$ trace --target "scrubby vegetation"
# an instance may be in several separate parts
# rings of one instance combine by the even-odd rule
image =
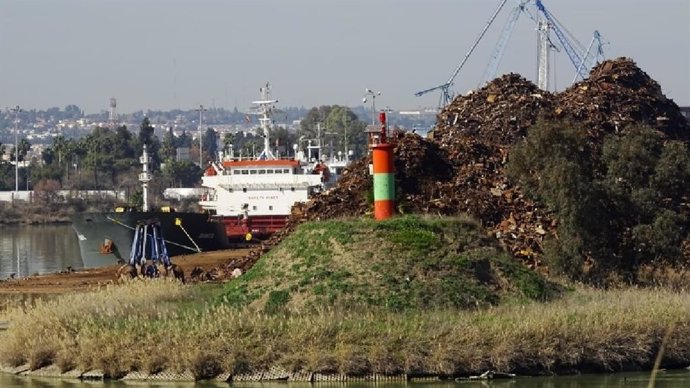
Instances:
[[[685,141],[667,139],[660,131],[644,126],[630,126],[605,136],[602,147],[591,141],[587,129],[572,123],[542,121],[530,128],[526,141],[513,147],[509,164],[509,174],[529,196],[544,204],[555,213],[558,223],[557,237],[545,244],[545,255],[554,270],[560,271],[575,279],[599,284],[626,283],[639,283],[641,279],[640,268],[671,266],[677,268],[687,265],[690,258],[689,250],[690,210],[687,205],[690,188],[690,152]]]
[[[510,259],[494,240],[486,235],[475,221],[465,218],[449,218],[406,216],[380,222],[362,219],[335,220],[302,224],[285,241],[259,260],[246,275],[228,284],[223,301],[235,306],[249,306],[266,312],[315,310],[322,308],[365,309],[378,306],[393,311],[416,309],[432,309],[488,307],[506,299],[547,300],[558,294],[558,287],[541,276]]]
[[[261,314],[223,304],[211,305],[202,302],[220,291],[213,287],[191,287],[168,281],[143,281],[108,287],[86,295],[66,295],[54,300],[38,301],[30,308],[13,310],[9,315],[11,326],[7,332],[0,332],[0,362],[17,366],[26,362],[33,368],[55,363],[63,370],[103,369],[110,377],[120,377],[132,370],[147,372],[191,370],[198,379],[213,377],[222,372],[236,373],[266,370],[275,365],[287,370],[358,375],[372,374],[431,373],[442,375],[463,375],[495,370],[536,373],[588,371],[612,371],[651,367],[662,340],[669,326],[676,325],[665,350],[662,366],[687,365],[690,359],[690,294],[658,290],[599,291],[582,289],[548,303],[530,302],[464,312],[452,309],[400,312],[371,308],[367,312],[325,308],[306,314]]]

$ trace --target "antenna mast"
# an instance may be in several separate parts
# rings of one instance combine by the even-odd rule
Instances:
[[[270,132],[272,119],[271,116],[273,109],[273,105],[279,101],[270,99],[270,88],[269,83],[266,83],[265,87],[260,88],[261,100],[257,101],[253,101],[253,103],[258,105],[258,114],[260,114],[259,121],[262,129],[264,140],[264,148],[259,157],[259,159],[277,159],[270,149]]]
[[[111,97],[113,98],[110,98],[109,111],[109,119],[108,119],[111,129],[115,129],[117,126],[117,110],[116,112],[117,105],[117,101],[115,97]]]

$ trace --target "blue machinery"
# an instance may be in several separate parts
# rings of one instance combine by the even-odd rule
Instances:
[[[532,0],[518,0],[518,4],[512,10],[504,26],[489,62],[480,82],[479,87],[494,78],[500,62],[517,20],[522,13],[526,13],[537,26],[540,35],[539,66],[538,72],[539,76],[538,85],[543,89],[548,89],[549,66],[548,59],[549,51],[553,50],[560,51],[559,47],[550,39],[550,31],[554,32],[560,45],[566,52],[576,72],[573,82],[585,78],[592,66],[604,57],[602,40],[599,32],[595,31],[589,46],[586,50],[567,30],[545,6],[541,0],[535,0],[535,5],[539,18],[533,16],[527,6]],[[415,96],[422,96],[433,91],[440,90],[439,108],[448,105],[454,97],[449,90],[456,77],[505,5],[508,0],[502,0],[460,63],[446,82],[440,85],[417,92]]]
[[[162,264],[165,270],[171,268],[172,264],[168,255],[161,229],[160,221],[155,220],[138,221],[135,230],[130,257],[128,263],[130,267],[139,268],[142,276],[153,277],[157,277],[160,275],[159,266]]]

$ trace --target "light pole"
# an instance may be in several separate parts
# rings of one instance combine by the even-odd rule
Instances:
[[[18,132],[19,114],[22,110],[19,105],[17,105],[11,109],[15,116],[14,124],[15,124],[15,153],[15,192],[18,192]]]
[[[376,97],[381,95],[381,91],[375,92],[367,87],[365,90],[365,94],[363,98],[363,103],[367,103],[367,96],[371,96],[372,104],[372,125],[375,125],[376,115],[375,103],[375,99]]]
[[[203,105],[201,105],[195,110],[199,112],[199,153],[200,167],[203,171],[203,149],[202,136],[203,116],[203,112],[207,111],[208,110],[203,107]]]

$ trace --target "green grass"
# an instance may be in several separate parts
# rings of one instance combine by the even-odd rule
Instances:
[[[223,302],[235,306],[245,306],[262,311],[288,311],[297,312],[329,306],[348,308],[384,307],[394,311],[434,308],[476,308],[499,304],[502,299],[547,300],[558,295],[558,287],[511,260],[482,230],[477,223],[469,219],[404,216],[381,222],[365,219],[334,220],[304,224],[266,255],[244,276],[228,284],[222,298]],[[290,297],[280,299],[280,309],[275,310],[276,292]]]

